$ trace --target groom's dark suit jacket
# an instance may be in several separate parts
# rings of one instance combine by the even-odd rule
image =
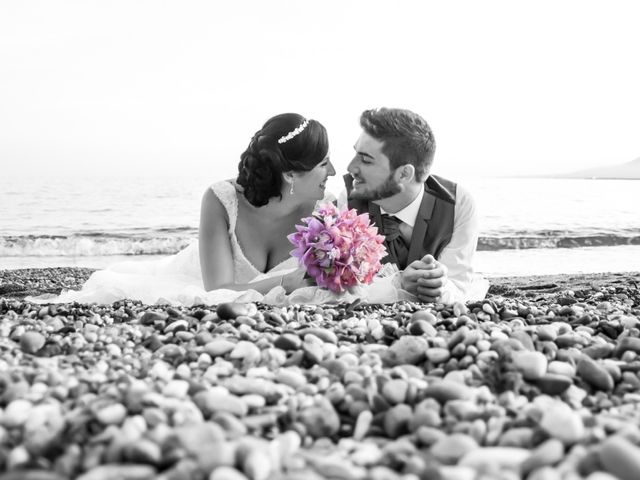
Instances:
[[[407,264],[419,259],[428,254],[432,254],[437,260],[446,245],[450,242],[453,231],[456,195],[456,184],[439,176],[430,175],[424,183],[425,192],[413,230],[409,250]],[[348,208],[354,208],[360,213],[368,213],[373,222],[378,226],[382,224],[380,207],[376,204],[366,200],[348,199]],[[353,178],[348,174],[343,176],[348,195],[352,191]],[[399,264],[396,258],[389,254],[381,262]],[[406,268],[406,264],[397,266],[402,269]],[[390,253],[389,246],[385,245]]]

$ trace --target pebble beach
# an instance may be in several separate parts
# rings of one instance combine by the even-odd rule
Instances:
[[[79,288],[91,272],[90,268],[0,270],[0,479],[141,479],[268,480],[272,479],[535,480],[634,480],[640,477],[640,273],[495,278],[485,301],[450,306],[418,303],[268,306],[259,304],[229,304],[177,307],[123,301],[108,305],[59,304],[37,305],[24,300],[25,296]]]

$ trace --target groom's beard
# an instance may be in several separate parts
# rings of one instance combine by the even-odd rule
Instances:
[[[351,199],[355,199],[371,201],[375,201],[385,199],[402,192],[402,186],[393,179],[393,174],[390,174],[381,185],[371,190],[366,189],[363,191],[352,190],[348,197]]]

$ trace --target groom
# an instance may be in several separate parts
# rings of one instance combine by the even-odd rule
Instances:
[[[359,120],[363,130],[354,147],[356,154],[348,166],[349,174],[344,176],[349,208],[355,208],[362,213],[367,212],[386,237],[385,244],[389,253],[382,262],[395,263],[400,270],[400,286],[425,302],[442,301],[448,303],[465,300],[473,278],[472,261],[478,239],[478,219],[473,200],[467,192],[449,180],[430,174],[435,150],[435,139],[429,126],[423,118],[409,110],[382,108],[364,111]]]

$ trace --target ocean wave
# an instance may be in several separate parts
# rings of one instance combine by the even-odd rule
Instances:
[[[551,230],[534,232],[520,232],[507,234],[485,235],[479,237],[477,249],[483,251],[522,249],[544,249],[567,248],[603,247],[626,245],[640,245],[640,231],[634,230],[627,230],[614,233],[608,232],[571,232]]]
[[[132,229],[125,231],[100,232],[90,231],[77,233],[70,235],[18,235],[0,236],[0,257],[93,257],[135,255],[170,255],[178,252],[197,239],[197,230],[191,227],[172,227],[152,230]],[[486,233],[480,236],[477,250],[486,251],[526,249],[541,249],[603,247],[625,245],[640,245],[640,229],[629,229],[612,232],[543,230],[539,231],[503,231]]]
[[[47,257],[51,256],[66,257],[133,255],[147,255],[174,254],[181,250],[198,237],[196,235],[150,236],[132,236],[119,233],[111,234],[101,234],[96,232],[66,236],[62,235],[46,235],[10,236],[0,237],[0,257],[21,257],[32,256]]]

